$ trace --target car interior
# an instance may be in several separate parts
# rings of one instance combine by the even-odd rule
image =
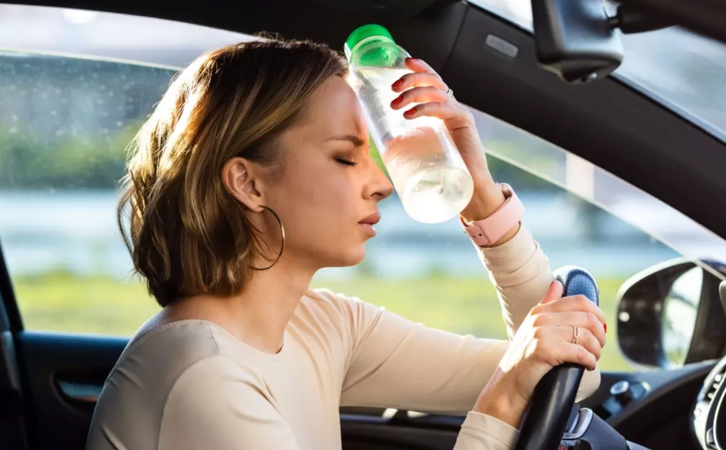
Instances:
[[[620,36],[677,26],[715,42],[726,42],[726,3],[719,0],[623,0],[606,8],[601,0],[531,0],[533,31],[471,1],[443,0],[244,0],[233,2],[210,0],[203,5],[142,1],[47,0],[14,2],[25,5],[91,10],[157,18],[244,33],[275,32],[287,38],[312,39],[339,49],[352,29],[369,22],[385,25],[404,49],[428,62],[440,74],[461,102],[564,149],[616,176],[690,218],[715,237],[726,240],[726,215],[721,212],[719,199],[726,198],[726,139],[707,125],[612,75],[629,56]],[[557,368],[542,382],[523,425],[517,449],[591,448],[596,449],[726,449],[726,382],[726,283],[726,266],[718,261],[683,257],[645,270],[622,285],[617,294],[617,331],[610,336],[625,357],[641,369],[633,372],[603,370],[601,386],[592,397],[572,406],[582,368]],[[2,244],[3,234],[0,230],[0,450],[83,449],[96,400],[107,376],[129,340],[125,337],[26,330]],[[453,448],[463,417],[410,411],[370,408],[341,408],[342,445],[345,450],[441,450]],[[670,364],[665,326],[680,321],[689,296],[696,297],[691,335],[682,364]],[[598,296],[596,281],[587,281],[574,292]],[[580,272],[565,271],[558,273],[567,284]],[[695,289],[685,282],[696,273],[701,281]],[[726,84],[726,71],[718,77]]]

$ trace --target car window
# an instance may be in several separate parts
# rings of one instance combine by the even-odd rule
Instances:
[[[624,61],[614,76],[637,89],[726,142],[726,113],[722,100],[726,95],[726,84],[723,77],[726,72],[726,44],[693,33],[677,26],[652,32],[623,35]],[[531,0],[467,0],[528,30],[533,30]],[[614,10],[613,3],[606,2],[610,9]]]
[[[126,145],[159,100],[176,69],[109,58],[71,56],[30,51],[2,51],[0,55],[0,159],[0,239],[26,329],[129,336],[159,308],[139,280],[130,275],[131,263],[115,221],[118,179],[123,175]],[[624,280],[648,266],[682,255],[690,255],[705,247],[721,251],[725,245],[694,223],[646,194],[555,146],[478,111],[474,112],[495,179],[513,184],[528,209],[524,220],[544,249],[554,268],[575,263],[594,273],[600,284],[603,308],[610,323],[615,324],[615,295]],[[456,220],[436,225],[418,223],[409,218],[395,195],[381,204],[383,219],[378,228],[378,237],[369,243],[366,260],[355,268],[325,269],[314,278],[314,287],[325,287],[370,301],[426,325],[454,332],[503,339],[506,335],[496,294],[478,257]],[[612,370],[630,370],[612,339],[600,366]],[[178,54],[196,53],[199,44],[191,33],[179,35],[190,45]],[[127,56],[143,51],[145,43],[133,43],[123,51]],[[686,251],[677,252],[653,236],[665,237]],[[655,214],[668,218],[668,226],[648,220]],[[77,39],[96,39],[91,32]]]

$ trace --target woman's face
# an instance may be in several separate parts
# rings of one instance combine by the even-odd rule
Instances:
[[[361,262],[365,254],[365,242],[376,234],[371,225],[379,220],[377,203],[392,194],[391,183],[369,154],[368,135],[362,110],[354,92],[344,79],[336,76],[326,81],[310,99],[298,122],[282,134],[278,143],[282,146],[284,161],[282,171],[270,172],[271,179],[265,180],[267,204],[280,216],[286,231],[285,259],[301,263],[315,270],[325,267],[351,266]]]

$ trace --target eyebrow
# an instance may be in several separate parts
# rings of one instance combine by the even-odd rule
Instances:
[[[345,141],[349,141],[353,143],[355,147],[360,147],[364,145],[366,141],[362,140],[360,137],[353,135],[341,135],[337,136],[332,136],[325,141],[340,140]]]

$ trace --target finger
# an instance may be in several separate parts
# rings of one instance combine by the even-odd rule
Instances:
[[[561,298],[564,292],[564,288],[561,282],[555,279],[550,285],[545,295],[540,304],[544,304],[552,302]]]
[[[406,67],[415,72],[428,72],[436,74],[436,71],[427,63],[421,59],[409,57],[405,59],[405,63]]]
[[[574,295],[576,296],[563,297],[547,306],[547,310],[551,312],[579,311],[586,312],[590,312],[596,315],[603,325],[606,321],[605,316],[601,309],[593,302],[583,295]]]
[[[552,338],[553,337],[561,338],[561,341],[567,343],[580,345],[586,348],[590,352],[594,354],[598,360],[601,356],[604,343],[599,336],[595,334],[588,328],[578,327],[578,335],[576,344],[574,341],[574,331],[572,326],[558,326],[556,327],[551,327]]]
[[[433,86],[445,92],[448,91],[448,86],[446,85],[438,74],[429,72],[416,72],[414,73],[410,73],[403,75],[400,79],[393,83],[392,88],[393,92],[402,92],[412,87],[423,86]]]
[[[432,101],[434,102],[422,103],[404,112],[404,118],[409,119],[414,119],[421,116],[436,117],[446,121],[460,120],[468,123],[470,119],[469,113],[458,105],[450,102]]]
[[[561,351],[561,356],[564,362],[578,364],[590,370],[594,370],[597,365],[598,357],[594,354],[586,347],[582,345],[563,342],[560,347]]]
[[[447,93],[433,86],[426,86],[424,87],[417,87],[407,90],[392,101],[391,108],[396,109],[400,109],[412,103],[420,103],[436,101],[441,102],[447,102],[450,98]]]
[[[530,310],[530,315],[534,316],[545,313],[550,312],[552,309],[549,307],[545,306],[560,299],[563,296],[564,288],[561,282],[557,280],[552,281],[549,286],[549,287],[543,299],[534,307]]]
[[[596,338],[602,348],[606,343],[606,335],[602,324],[594,314],[585,312],[577,312],[544,313],[534,316],[533,321],[533,325],[537,328],[536,333],[541,333],[548,334],[550,330],[554,331],[561,340],[569,342],[574,339],[574,327],[578,327],[580,334],[587,333]]]

